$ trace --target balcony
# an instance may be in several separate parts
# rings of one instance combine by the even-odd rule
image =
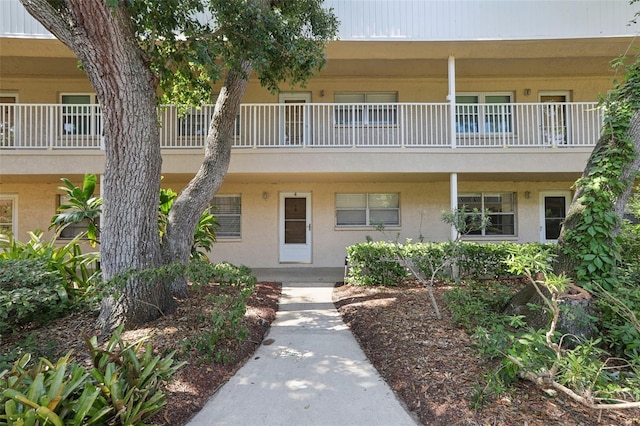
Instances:
[[[507,148],[584,147],[594,146],[599,137],[603,120],[603,111],[594,103],[557,103],[457,104],[453,115],[449,103],[393,103],[383,104],[307,103],[303,104],[242,104],[234,127],[233,146],[234,150],[251,149],[355,149],[364,150],[372,148],[389,149]],[[102,119],[100,105],[20,104],[0,104],[0,150],[101,150]],[[198,149],[203,147],[213,106],[207,105],[184,113],[174,106],[160,106],[159,113],[161,123],[160,136],[163,149]]]

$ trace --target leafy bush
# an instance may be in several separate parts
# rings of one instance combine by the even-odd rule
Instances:
[[[64,279],[60,274],[51,271],[46,262],[38,259],[20,259],[16,260],[0,260],[0,335],[10,331],[15,331],[21,326],[33,321],[43,322],[60,316],[68,310],[70,306],[69,296],[64,284]]]
[[[482,282],[478,281],[472,281],[468,285],[458,286],[444,294],[444,298],[456,324],[462,326],[468,330],[472,331],[477,327],[488,327],[497,324],[502,324],[510,321],[511,318],[501,313],[504,307],[510,299],[521,287],[506,285],[499,282],[491,281]]]
[[[459,270],[459,277],[471,280],[505,278],[513,276],[505,262],[510,255],[521,253],[530,253],[554,249],[554,245],[537,243],[517,244],[513,243],[485,244],[458,241],[454,243],[450,242],[438,243],[433,242],[423,243],[408,243],[403,245],[387,242],[367,242],[347,247],[347,259],[348,269],[346,279],[348,283],[359,285],[394,285],[409,276],[400,259],[410,259],[420,272],[429,278],[434,270],[440,279],[448,276],[452,273],[449,267],[442,268],[442,262],[449,262],[454,258]]]
[[[99,260],[99,253],[92,252],[83,253],[79,243],[81,236],[78,236],[63,246],[57,245],[55,236],[48,240],[44,240],[42,231],[29,232],[30,241],[23,243],[11,237],[5,242],[0,243],[0,261],[13,260],[33,259],[41,261],[49,272],[55,272],[62,278],[62,282],[68,297],[72,300],[76,300],[81,297],[94,285],[100,281]]]
[[[224,284],[220,294],[208,294],[206,297],[214,306],[200,333],[196,336],[190,336],[182,341],[183,348],[187,351],[193,348],[206,357],[222,363],[228,361],[226,354],[220,350],[220,343],[230,340],[236,340],[241,341],[247,338],[248,332],[247,328],[242,325],[242,320],[246,312],[246,301],[256,288],[252,285],[230,287]]]
[[[225,262],[215,265],[204,262],[193,261],[187,269],[187,275],[195,287],[210,285],[217,286],[218,293],[207,295],[208,300],[213,302],[214,308],[209,314],[202,331],[199,335],[186,338],[182,342],[186,351],[195,348],[199,353],[220,362],[227,362],[226,355],[220,349],[219,343],[229,339],[244,340],[247,336],[247,329],[241,324],[246,312],[246,302],[255,289],[256,278],[246,266],[236,266]]]
[[[174,365],[171,353],[163,358],[154,354],[150,343],[143,339],[128,345],[121,338],[122,328],[117,328],[103,350],[98,347],[96,336],[86,341],[92,355],[93,367],[88,370],[74,361],[70,352],[55,363],[43,358],[35,365],[29,366],[30,354],[26,354],[14,364],[13,369],[0,372],[0,422],[6,424],[51,424],[56,426],[94,424],[141,425],[162,408],[165,402],[165,394],[157,389],[160,382],[168,380],[183,364]]]
[[[347,247],[347,261],[349,268],[346,280],[349,283],[357,285],[397,285],[400,281],[408,276],[407,272],[404,267],[399,264],[398,257],[400,253],[400,249],[398,245],[386,242],[367,242]]]
[[[67,204],[61,205],[58,209],[61,213],[54,215],[51,221],[50,228],[55,228],[59,232],[66,227],[75,223],[86,223],[87,227],[86,236],[92,246],[97,244],[100,231],[99,222],[102,204],[102,198],[94,196],[95,189],[97,184],[97,176],[93,174],[84,174],[82,187],[77,187],[68,179],[62,178],[64,185],[57,188],[67,193]]]
[[[600,322],[601,336],[608,348],[618,357],[625,358],[640,368],[640,323],[640,288],[637,284],[637,280],[621,279],[617,286],[605,292],[602,288],[595,293],[599,296]]]

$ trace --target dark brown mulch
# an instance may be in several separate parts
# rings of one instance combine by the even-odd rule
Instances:
[[[640,425],[640,410],[626,410],[597,412],[583,407],[564,396],[550,397],[532,384],[525,382],[519,383],[513,391],[502,396],[498,400],[487,401],[481,409],[473,410],[471,402],[478,389],[484,385],[483,375],[492,371],[495,366],[480,358],[468,334],[454,324],[442,296],[452,287],[438,286],[433,290],[444,319],[438,320],[428,298],[428,290],[417,283],[408,282],[396,287],[363,287],[339,284],[334,291],[334,302],[370,360],[410,411],[414,412],[423,425],[529,425],[568,425]]]
[[[248,331],[248,338],[240,343],[230,340],[224,342],[219,346],[227,362],[221,363],[208,359],[194,349],[187,350],[181,341],[190,336],[196,336],[206,331],[208,315],[214,306],[206,295],[220,293],[220,287],[215,285],[202,287],[197,290],[192,290],[189,298],[179,301],[179,307],[175,312],[146,325],[123,333],[123,340],[130,342],[149,335],[155,351],[165,354],[173,350],[177,351],[175,359],[189,361],[176,374],[170,382],[163,385],[167,398],[167,403],[163,410],[151,420],[159,425],[183,425],[200,410],[210,396],[242,366],[260,344],[269,325],[275,319],[281,288],[280,283],[260,282],[247,303],[247,311],[242,322]],[[96,317],[88,312],[69,316],[40,327],[30,329],[19,335],[4,337],[0,342],[0,354],[8,353],[29,333],[33,333],[34,341],[49,359],[56,359],[72,349],[77,360],[89,364],[89,355],[84,345],[82,334],[97,335],[94,325]]]
[[[450,287],[440,286],[435,289],[436,297],[443,314],[443,320],[436,319],[425,289],[412,282],[393,288],[379,288],[338,285],[334,292],[334,301],[370,360],[404,403],[424,425],[545,425],[640,425],[640,411],[593,412],[562,396],[549,397],[534,386],[523,382],[512,392],[487,403],[479,411],[471,408],[471,401],[479,386],[483,385],[482,377],[492,366],[478,356],[468,335],[453,323],[442,296]],[[223,349],[228,362],[221,364],[204,358],[194,350],[185,352],[180,342],[186,337],[203,333],[208,312],[212,307],[205,295],[217,291],[216,285],[192,292],[192,297],[181,301],[177,311],[144,327],[125,332],[124,337],[128,342],[149,334],[157,351],[179,350],[176,358],[189,360],[170,383],[165,384],[168,405],[152,420],[161,425],[183,425],[205,404],[209,397],[243,365],[261,342],[267,327],[275,318],[281,287],[279,283],[261,282],[248,302],[248,310],[243,322],[250,334],[243,343],[225,342]],[[79,360],[87,356],[80,336],[84,332],[92,335],[95,316],[83,314],[65,318],[33,330],[35,341],[49,344],[49,357],[59,356],[73,348]],[[10,337],[0,342],[0,353],[5,353],[15,345],[17,337]]]

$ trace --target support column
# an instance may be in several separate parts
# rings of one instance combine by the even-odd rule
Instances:
[[[458,208],[458,184],[457,173],[450,173],[450,206],[452,212]],[[451,225],[451,242],[457,238],[457,231],[455,227]]]
[[[456,148],[456,141],[457,137],[456,132],[456,83],[455,60],[455,56],[448,56],[448,92],[447,99],[449,102],[450,108],[449,112],[450,138],[451,138],[450,142],[451,148]]]

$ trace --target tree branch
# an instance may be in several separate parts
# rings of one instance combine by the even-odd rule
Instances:
[[[73,31],[73,18],[67,7],[67,2],[60,2],[60,9],[55,9],[48,0],[20,0],[25,9],[49,31],[66,45],[72,49],[75,42],[75,35]]]

